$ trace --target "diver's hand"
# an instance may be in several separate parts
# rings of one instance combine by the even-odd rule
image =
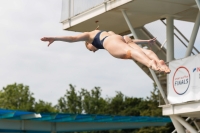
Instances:
[[[148,42],[150,44],[154,44],[156,42],[156,38],[151,38],[153,39],[149,39]]]
[[[55,41],[55,38],[51,37],[44,37],[40,39],[42,40],[40,41],[48,41],[49,42],[48,45],[49,47],[50,45],[51,44]]]

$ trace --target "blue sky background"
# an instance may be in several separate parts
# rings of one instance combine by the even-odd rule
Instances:
[[[87,51],[83,42],[73,43],[55,42],[49,48],[46,43],[39,40],[44,36],[54,36],[75,35],[79,33],[62,30],[62,24],[60,24],[62,0],[36,0],[32,1],[28,0],[0,0],[0,15],[1,19],[0,24],[0,37],[1,41],[0,48],[0,89],[10,84],[17,83],[22,83],[29,86],[34,95],[37,100],[41,99],[56,104],[58,99],[59,98],[64,95],[65,91],[69,88],[69,84],[75,85],[77,90],[84,88],[90,90],[97,86],[101,87],[103,97],[109,96],[110,97],[115,96],[116,91],[120,91],[127,96],[140,97],[145,97],[150,95],[150,93],[153,89],[153,82],[133,61],[116,59],[111,56],[104,50],[100,50],[95,53]],[[154,22],[145,26],[162,44],[166,37],[165,30],[165,26],[160,22]],[[177,21],[174,21],[175,24],[183,33],[189,39],[193,27],[193,23]],[[177,39],[175,39],[176,58],[182,58],[185,53],[185,49]],[[199,48],[200,38],[198,33],[195,45]]]

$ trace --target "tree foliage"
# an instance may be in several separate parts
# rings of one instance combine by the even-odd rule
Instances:
[[[35,98],[33,97],[33,93],[30,92],[29,87],[30,86],[24,86],[23,84],[19,84],[13,83],[15,84],[6,85],[8,86],[4,87],[3,88],[0,92],[0,108],[10,109],[21,110],[33,111],[34,109]]]
[[[105,112],[105,108],[107,105],[106,101],[101,97],[101,93],[102,89],[101,91],[100,87],[95,87],[95,88],[90,91],[92,92],[88,92],[86,89],[82,89],[81,91],[82,99],[82,103],[83,111],[84,113],[93,114],[103,114]]]
[[[116,92],[116,95],[113,97],[108,97],[104,98],[100,95],[102,91],[100,87],[95,87],[90,91],[82,88],[80,91],[76,91],[76,87],[70,84],[68,89],[66,89],[66,93],[58,99],[58,102],[54,107],[51,103],[43,101],[44,100],[35,101],[34,94],[29,90],[29,86],[14,83],[6,86],[0,91],[0,108],[19,110],[39,112],[42,113],[54,113],[58,112],[79,114],[81,113],[94,114],[115,115],[138,116],[162,116],[162,111],[159,107],[159,92],[157,86],[153,83],[153,90],[150,94],[150,96],[145,99],[143,98],[130,97],[126,96],[121,92]],[[90,133],[114,133],[112,132],[119,133],[166,133],[171,132],[174,128],[172,124],[168,124],[167,126],[157,127],[148,127],[137,129],[132,129],[109,131],[93,131]]]
[[[52,103],[46,102],[42,100],[37,101],[39,102],[35,102],[34,109],[35,112],[42,113],[55,113],[59,111],[55,109],[57,108],[53,106]]]
[[[56,108],[50,103],[40,100],[37,102],[35,101],[34,94],[30,91],[29,86],[28,86],[21,84],[13,83],[15,84],[12,84],[8,85],[1,90],[0,91],[0,108],[16,110],[32,111],[37,112],[48,112],[50,113],[57,112]]]
[[[81,97],[82,99],[80,92],[76,92],[75,90],[75,86],[74,86],[70,84],[69,87],[70,85],[70,89],[68,90],[66,90],[66,94],[58,100],[58,102],[57,109],[62,112],[73,113],[75,114],[82,113],[82,106],[81,99],[82,101]]]
[[[146,101],[145,103],[147,104],[147,108],[141,112],[141,115],[144,116],[162,116],[162,109],[158,107],[159,105],[159,91],[155,83],[153,84],[154,88],[153,91],[149,92],[151,93],[150,97],[148,97],[147,96]]]

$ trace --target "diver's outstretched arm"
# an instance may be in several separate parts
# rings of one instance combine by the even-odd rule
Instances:
[[[67,36],[53,37],[45,37],[41,38],[41,41],[48,41],[49,42],[48,46],[55,41],[58,41],[71,42],[86,41],[90,40],[89,39],[89,33],[87,32],[85,32],[78,35],[74,36]]]

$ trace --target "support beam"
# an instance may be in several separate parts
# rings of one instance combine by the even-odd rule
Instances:
[[[199,29],[200,21],[200,10],[197,15],[197,16],[193,29],[190,39],[187,50],[185,56],[186,57],[190,56],[194,45],[194,43],[196,39],[197,34]]]
[[[189,133],[198,133],[195,129],[182,118],[178,116],[174,116],[176,115],[172,116],[180,123],[189,131],[191,132]]]
[[[155,73],[152,69],[149,69],[156,83],[156,85],[157,85],[160,92],[166,104],[170,104],[169,103],[163,90],[161,85],[160,84],[160,83]]]
[[[196,127],[198,130],[199,132],[200,130],[198,123],[197,125],[196,119],[193,119],[193,122]]]
[[[156,83],[163,98],[166,104],[168,104],[169,103],[163,90],[157,77],[154,71],[150,69],[149,69]],[[129,28],[131,31],[134,37],[134,38],[138,38],[138,36],[136,32],[132,26],[128,18],[125,10],[121,10],[124,17],[129,27]]]
[[[175,25],[174,28],[185,40],[186,41],[189,43],[189,41],[181,32]],[[186,46],[185,42],[183,42],[181,38],[175,33],[174,34],[181,43],[187,48],[187,44]],[[194,47],[193,47],[195,51],[199,54],[200,52]],[[166,27],[166,23],[162,20],[161,21]],[[193,51],[192,54],[194,55]],[[167,40],[166,39],[166,41],[167,41]]]
[[[130,30],[133,35],[135,39],[138,39],[138,37],[136,33],[131,24],[131,22],[130,22],[125,10],[121,9],[123,10],[121,10],[124,17]]]
[[[170,61],[174,59],[174,31],[173,31],[174,29],[173,18],[169,16],[168,18],[167,16],[167,38],[168,42],[167,47],[167,61]],[[163,90],[158,79],[157,78],[157,77],[154,71],[150,69],[149,69],[158,87],[165,102],[167,104],[169,103]],[[126,10],[121,10],[124,17],[134,37],[134,38],[138,38],[138,37],[129,20],[125,11]],[[170,116],[170,119],[171,117],[173,123],[176,128],[176,129],[178,132],[179,133],[183,133],[184,131],[183,127],[182,126],[177,120]]]
[[[175,132],[176,131],[179,133],[185,133],[185,131],[181,124],[177,121],[173,115],[170,116],[170,117],[175,128],[176,128]],[[174,132],[173,131],[173,133],[174,133]]]
[[[189,121],[190,117],[189,117],[184,121]],[[176,129],[171,133],[176,133],[177,132]],[[181,132],[183,132],[182,130]],[[175,119],[175,118],[174,117],[174,119]],[[178,125],[177,124],[177,126],[178,126]]]
[[[200,0],[195,0],[199,9],[200,11]]]

